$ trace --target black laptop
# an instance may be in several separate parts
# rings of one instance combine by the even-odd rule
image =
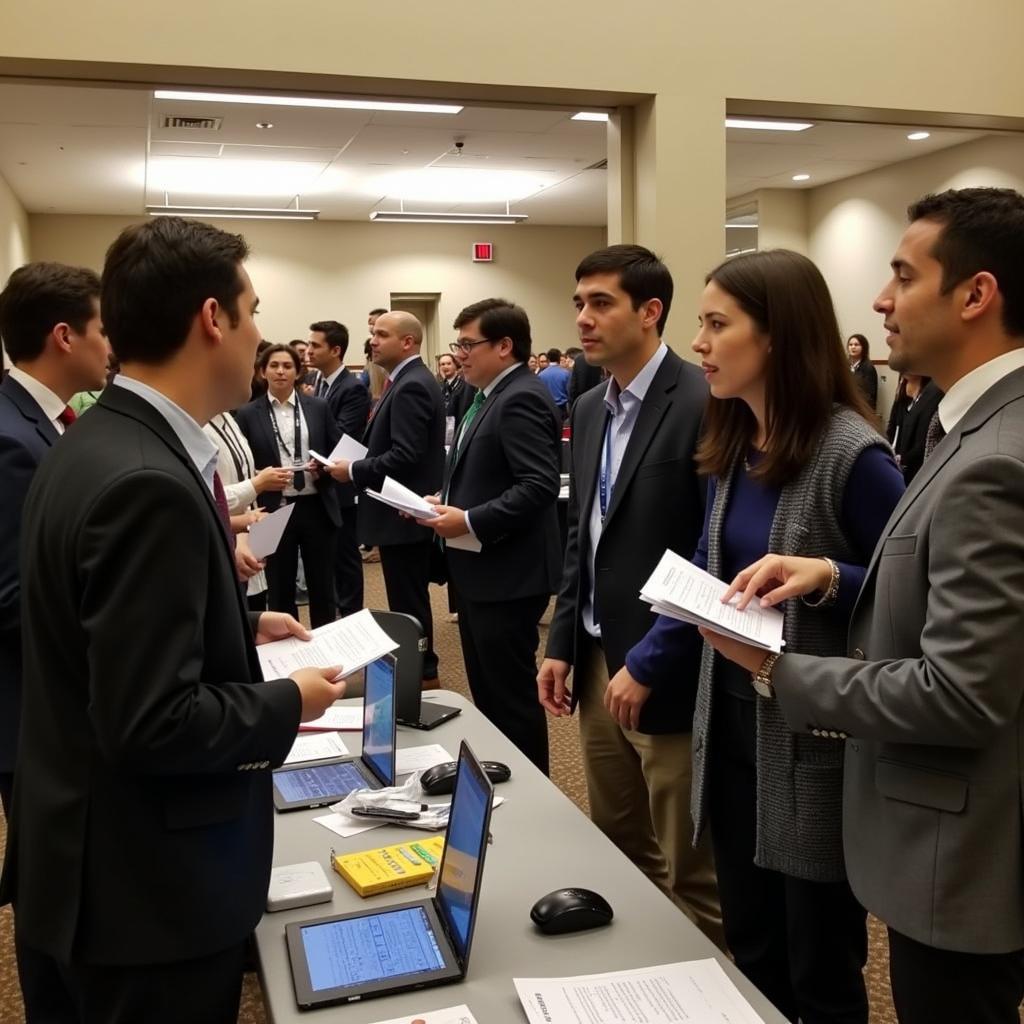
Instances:
[[[466,975],[478,906],[493,798],[493,786],[465,741],[460,746],[459,762],[435,897],[305,921],[286,926],[286,936],[298,1007],[306,1009],[460,981]]]
[[[395,785],[396,749],[396,709],[395,694],[396,658],[388,653],[369,665],[365,669],[365,689],[361,755],[358,759],[348,756],[304,765],[283,767],[273,771],[274,803],[278,811],[288,811],[333,804],[357,789],[389,787]]]

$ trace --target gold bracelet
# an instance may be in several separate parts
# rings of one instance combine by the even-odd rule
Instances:
[[[834,560],[825,556],[819,556],[829,565],[831,574],[829,584],[825,590],[819,592],[821,596],[816,600],[809,600],[807,595],[803,597],[803,602],[807,607],[816,608],[828,607],[834,604],[838,595],[840,576],[839,566]]]

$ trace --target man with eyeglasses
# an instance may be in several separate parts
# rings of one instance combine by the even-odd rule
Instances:
[[[459,616],[460,639],[471,693],[478,708],[542,771],[548,772],[548,739],[544,712],[536,700],[536,654],[539,638],[537,625],[560,578],[561,554],[556,507],[559,486],[561,417],[545,387],[525,365],[531,350],[530,324],[524,309],[502,299],[486,299],[464,308],[453,323],[459,338],[451,347],[467,383],[478,389],[457,430],[448,454],[441,493],[427,498],[436,505],[439,517],[425,522],[444,543],[446,568]],[[479,552],[462,546],[467,538],[479,542]]]

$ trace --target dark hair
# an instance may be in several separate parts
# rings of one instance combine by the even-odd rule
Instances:
[[[812,458],[837,404],[853,409],[874,427],[876,420],[854,384],[828,287],[817,266],[802,254],[778,248],[735,256],[712,270],[705,279],[724,289],[772,340],[766,373],[765,405],[767,452],[752,473],[771,486],[781,486],[795,478]],[[758,428],[754,415],[744,400],[710,398],[705,417],[705,432],[696,452],[700,471],[722,478],[746,454]]]
[[[170,358],[183,346],[193,321],[207,299],[215,299],[226,312],[233,327],[239,323],[238,297],[245,289],[238,269],[250,252],[243,236],[228,233],[203,222],[175,217],[160,217],[125,228],[108,249],[102,277],[102,317],[110,343],[119,361],[158,364]]]
[[[583,354],[583,350],[578,347],[571,347],[566,349],[565,353],[566,357],[570,358],[575,361],[576,358]]]
[[[378,316],[386,314],[388,310],[384,308],[376,308],[369,311],[368,316]]]
[[[599,250],[584,258],[576,268],[575,278],[578,283],[582,278],[607,273],[618,273],[620,287],[630,297],[634,311],[639,309],[641,303],[657,298],[662,302],[662,313],[656,326],[659,337],[663,334],[670,309],[673,295],[673,281],[667,266],[650,250],[640,245],[618,244]]]
[[[484,338],[496,342],[506,337],[512,341],[512,357],[519,362],[527,361],[531,352],[532,343],[530,322],[524,309],[502,298],[490,298],[479,301],[464,308],[455,319],[453,327],[458,329],[478,319],[480,330]]]
[[[947,293],[964,280],[979,272],[990,272],[996,279],[1003,301],[1002,325],[1010,336],[1024,336],[1024,195],[1012,189],[1000,188],[965,188],[927,195],[908,207],[909,221],[925,219],[937,222],[944,227],[933,248],[932,255],[942,266],[942,293]]]
[[[349,343],[349,333],[346,327],[338,321],[328,320],[315,322],[310,325],[310,331],[323,333],[328,349],[340,348],[339,358],[344,359]]]
[[[272,356],[281,352],[286,352],[292,357],[295,367],[297,376],[303,374],[302,360],[297,351],[289,344],[277,343],[268,346],[261,354],[258,365],[261,371],[265,372]]]
[[[847,346],[849,341],[855,339],[860,343],[861,349],[861,360],[870,361],[870,348],[868,340],[863,334],[855,333],[850,335],[847,341]]]
[[[297,345],[303,345],[308,347],[308,341],[305,339],[297,338],[295,339],[291,339],[287,344],[293,347]]]
[[[548,349],[545,354],[550,363],[558,363],[561,359],[561,352],[556,348]]]
[[[97,303],[100,293],[100,278],[93,270],[52,262],[33,262],[20,267],[12,273],[0,295],[0,337],[13,363],[35,360],[43,353],[45,340],[57,324],[66,323],[76,332],[82,333],[90,320],[97,315]]]

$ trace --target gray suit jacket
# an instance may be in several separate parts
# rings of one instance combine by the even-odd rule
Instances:
[[[924,464],[882,533],[851,621],[848,659],[785,655],[773,673],[778,701],[792,729],[845,734],[844,843],[849,880],[861,903],[899,933],[933,947],[976,953],[1001,953],[1024,948],[1024,775],[1024,369],[1011,373],[982,396]]]

